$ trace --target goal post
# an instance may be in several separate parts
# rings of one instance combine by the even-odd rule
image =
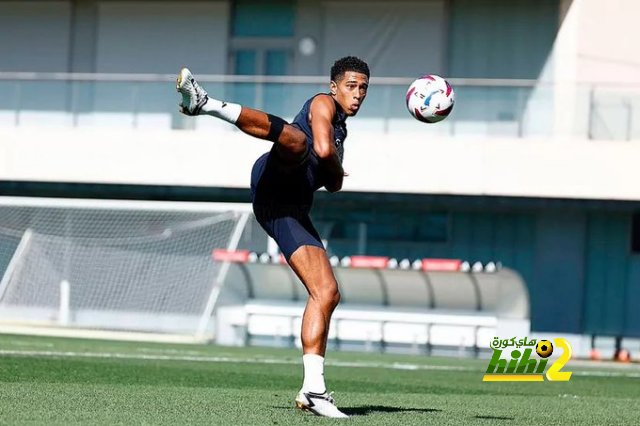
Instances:
[[[229,203],[172,202],[12,197],[0,197],[0,326],[0,330],[40,334],[171,342],[208,341],[213,338],[212,316],[229,268],[228,263],[215,260],[211,255],[214,249],[236,250],[252,213],[250,204]]]

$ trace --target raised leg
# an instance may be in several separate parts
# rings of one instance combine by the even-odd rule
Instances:
[[[308,152],[308,146],[304,133],[286,123],[283,119],[261,111],[241,106],[241,105],[222,101],[211,98],[195,79],[187,68],[183,68],[177,80],[177,89],[181,94],[183,99],[180,105],[180,110],[183,114],[192,116],[199,115],[209,115],[226,121],[237,126],[241,131],[254,137],[274,142],[278,154],[283,160],[297,164],[304,159]]]

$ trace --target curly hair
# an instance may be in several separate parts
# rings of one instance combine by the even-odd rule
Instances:
[[[335,61],[331,69],[331,81],[338,81],[344,77],[345,72],[350,71],[356,72],[364,74],[369,78],[370,74],[369,68],[366,62],[356,57],[352,56],[346,56]]]

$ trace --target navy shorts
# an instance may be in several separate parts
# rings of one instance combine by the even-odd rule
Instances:
[[[320,176],[317,157],[310,153],[308,160],[298,167],[292,170],[287,168],[274,149],[260,157],[253,166],[251,178],[251,190],[253,209],[256,219],[267,233],[275,240],[288,262],[292,254],[301,246],[310,245],[324,249],[321,239],[309,216],[314,193],[319,187]]]

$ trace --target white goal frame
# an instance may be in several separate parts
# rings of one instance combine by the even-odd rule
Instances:
[[[127,331],[114,331],[79,328],[68,325],[69,307],[69,283],[64,279],[61,283],[59,315],[57,321],[46,321],[20,322],[0,320],[0,333],[13,334],[51,336],[173,343],[200,343],[213,341],[214,337],[209,326],[222,288],[225,282],[230,266],[229,262],[223,261],[211,285],[206,305],[198,323],[197,329],[193,335]],[[226,249],[230,251],[236,250],[248,221],[253,216],[251,204],[245,203],[192,202],[85,199],[27,197],[16,197],[0,196],[0,207],[30,207],[48,209],[86,209],[136,211],[195,213],[215,213],[234,212],[236,221]],[[31,229],[26,229],[6,269],[0,278],[0,300],[1,302],[13,274],[30,244],[32,233]],[[0,229],[2,226],[2,217],[0,217]]]

